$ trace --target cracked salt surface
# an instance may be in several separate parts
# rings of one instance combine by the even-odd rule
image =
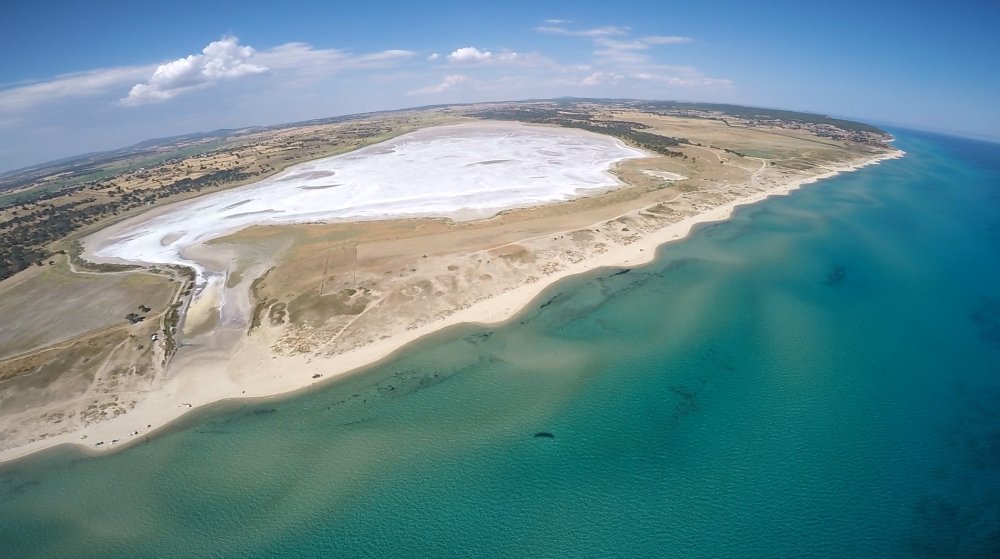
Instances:
[[[648,156],[611,137],[583,131],[508,123],[473,123],[424,129],[349,153],[300,164],[259,182],[181,203],[160,214],[134,220],[92,252],[97,257],[152,264],[180,264],[195,268],[200,287],[206,282],[204,267],[182,255],[185,248],[255,225],[423,216],[484,217],[505,209],[570,199],[580,194],[620,184],[607,170],[618,161]]]

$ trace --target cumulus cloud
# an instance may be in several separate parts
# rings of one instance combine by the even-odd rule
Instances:
[[[185,92],[210,86],[218,82],[266,72],[268,68],[252,62],[255,52],[250,46],[241,46],[237,37],[226,37],[207,45],[200,54],[187,56],[158,66],[146,83],[135,84],[126,97],[121,100],[121,105],[132,106],[165,101]]]
[[[541,58],[530,54],[526,57],[516,52],[505,50],[498,53],[485,50],[481,50],[475,47],[464,47],[455,50],[447,56],[449,62],[457,64],[507,63],[512,63],[524,61],[530,61],[539,62],[544,60]]]
[[[467,76],[459,74],[446,75],[440,83],[426,87],[410,91],[407,94],[412,96],[417,95],[429,95],[443,92],[470,81]]]
[[[119,102],[126,107],[164,101],[186,92],[209,87],[220,82],[263,73],[280,73],[285,79],[294,78],[300,83],[325,79],[341,71],[353,69],[376,69],[392,67],[417,55],[414,51],[391,49],[371,53],[357,54],[341,49],[318,49],[306,43],[291,42],[263,51],[256,51],[251,46],[240,45],[237,37],[225,37],[219,41],[211,43],[198,55],[192,55],[158,66],[147,82],[134,85],[128,95]]]
[[[441,57],[440,56],[439,53],[435,52],[428,56],[427,59],[429,61],[434,61]]]
[[[459,63],[472,62],[480,62],[489,60],[493,57],[493,53],[490,51],[481,51],[474,47],[463,47],[457,49],[448,55],[448,61]]]
[[[36,108],[89,97],[100,98],[102,103],[115,99],[120,106],[132,106],[164,101],[186,92],[206,88],[218,82],[263,73],[280,74],[284,83],[300,84],[326,79],[343,70],[376,70],[400,65],[417,55],[412,51],[396,49],[358,54],[338,49],[317,49],[306,43],[288,43],[263,51],[256,51],[248,46],[240,45],[236,37],[225,37],[206,46],[201,53],[165,63],[140,66],[103,68],[56,76],[40,82],[10,84],[6,87],[0,86],[0,115],[11,114],[17,118],[0,118],[0,127],[22,120],[26,112]]]

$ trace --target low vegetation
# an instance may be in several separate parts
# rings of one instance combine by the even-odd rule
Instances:
[[[556,108],[526,106],[528,107],[494,108],[469,113],[469,115],[484,119],[517,121],[529,123],[548,124],[580,129],[613,136],[637,147],[665,155],[676,157],[684,157],[682,152],[670,149],[688,142],[684,139],[670,137],[641,131],[649,126],[639,123],[626,121],[598,119],[592,112],[583,110],[567,110]]]

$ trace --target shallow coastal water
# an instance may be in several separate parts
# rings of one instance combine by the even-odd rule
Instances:
[[[730,222],[701,227],[689,240],[662,249],[656,262],[636,270],[604,270],[557,284],[509,324],[497,328],[457,327],[425,340],[384,364],[305,395],[259,403],[228,403],[190,417],[159,438],[112,456],[89,458],[61,448],[0,469],[0,555],[15,557],[397,556],[916,557],[991,557],[1000,555],[1000,146],[900,131],[898,144],[909,156],[804,188],[791,196],[740,209]]]

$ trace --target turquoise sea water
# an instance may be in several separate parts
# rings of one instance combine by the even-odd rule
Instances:
[[[909,156],[808,187],[794,195],[739,210],[731,222],[703,227],[688,241],[663,248],[654,264],[627,272],[603,270],[556,285],[507,326],[454,328],[418,344],[387,363],[312,393],[258,404],[232,403],[196,414],[149,443],[108,457],[90,458],[62,448],[0,469],[0,557],[610,557],[1000,557],[1000,145],[900,131],[898,143]]]

